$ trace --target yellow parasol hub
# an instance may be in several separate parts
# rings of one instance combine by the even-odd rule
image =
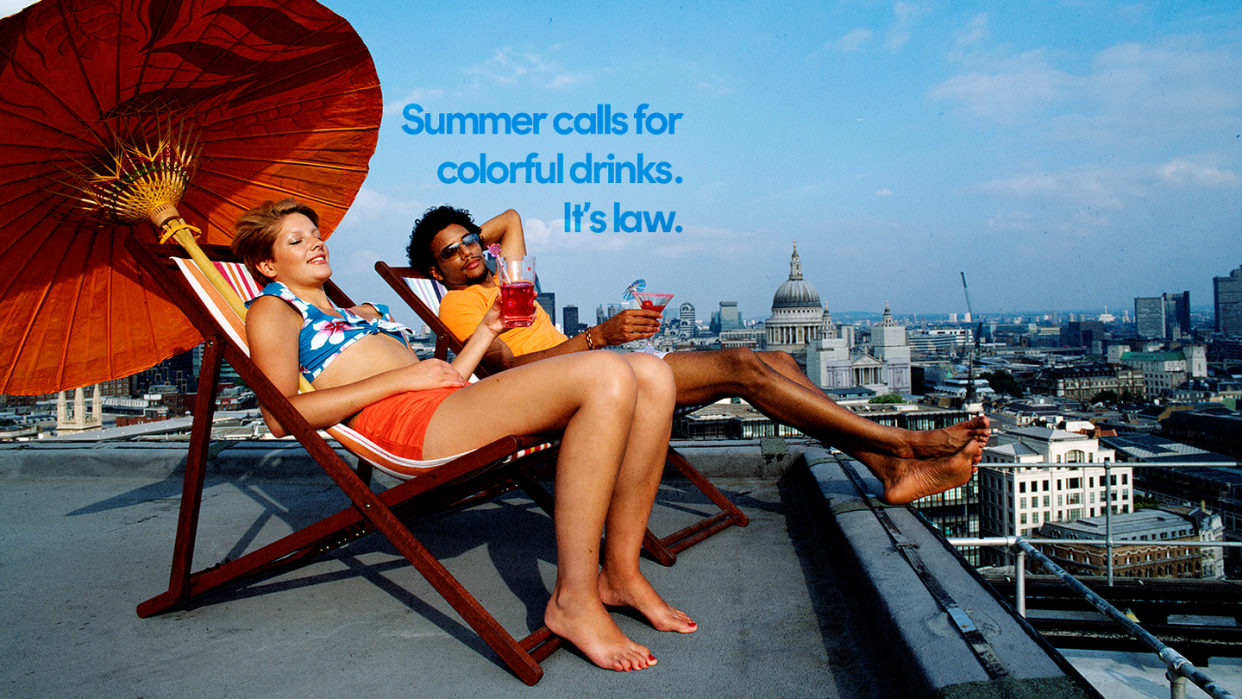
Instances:
[[[194,155],[192,149],[177,147],[170,129],[164,129],[154,146],[142,146],[121,142],[102,172],[90,174],[84,181],[86,192],[95,208],[105,211],[121,221],[135,223],[148,218],[152,212],[163,206],[180,202],[193,175]]]
[[[140,134],[130,138],[115,135],[116,149],[101,159],[97,171],[76,174],[77,188],[84,196],[77,199],[84,209],[105,213],[122,222],[134,224],[148,219],[160,234],[160,243],[166,243],[170,238],[180,244],[240,317],[245,319],[245,305],[195,242],[201,230],[187,223],[176,208],[186,191],[194,171],[198,148],[185,121],[176,126],[172,117],[156,118],[154,123],[155,137],[149,137],[150,130],[139,128]]]
[[[247,316],[245,304],[196,242],[201,230],[187,223],[177,209],[193,175],[197,149],[193,142],[185,146],[189,130],[183,125],[174,131],[171,118],[160,122],[154,143],[138,143],[118,137],[116,151],[107,158],[101,172],[92,172],[79,179],[79,190],[87,196],[78,199],[87,210],[102,211],[123,222],[135,224],[148,219],[160,234],[161,245],[171,239],[182,247],[243,322]],[[300,377],[301,391],[313,390],[304,377]]]

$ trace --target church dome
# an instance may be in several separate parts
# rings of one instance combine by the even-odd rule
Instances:
[[[812,285],[801,279],[790,279],[781,284],[773,297],[772,309],[787,308],[822,307],[819,295]]]
[[[820,297],[816,289],[808,282],[803,279],[800,261],[795,244],[790,266],[790,278],[779,286],[773,298],[772,307],[774,312],[778,309],[803,308],[813,307],[818,309],[822,308]]]

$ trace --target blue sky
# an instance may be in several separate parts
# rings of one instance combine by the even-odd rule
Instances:
[[[370,270],[375,259],[400,260],[412,221],[428,206],[452,202],[484,218],[512,206],[523,215],[544,286],[588,315],[599,303],[616,301],[629,280],[646,278],[649,289],[674,292],[706,318],[722,299],[737,300],[745,317],[765,317],[775,288],[786,278],[794,239],[807,277],[831,310],[930,314],[966,311],[958,272],[966,272],[976,313],[1133,307],[1133,298],[1189,289],[1193,305],[1211,304],[1211,279],[1242,265],[1242,7],[1236,2],[779,2],[587,3],[545,2],[402,3],[371,0],[326,0],[325,4],[350,21],[374,54],[387,107],[369,179],[332,242],[338,279],[357,296],[394,300]],[[445,161],[521,161],[534,151],[545,164],[563,152],[567,165],[584,157],[664,161],[681,183],[656,184],[444,184],[436,172]],[[589,113],[602,103],[631,118],[625,135],[538,135],[409,135],[402,111],[413,102],[428,112]],[[624,211],[676,211],[677,232],[612,232],[614,202]],[[564,205],[589,203],[608,214],[606,233],[565,232]],[[682,113],[675,134],[634,134],[632,112],[646,102],[649,112]]]

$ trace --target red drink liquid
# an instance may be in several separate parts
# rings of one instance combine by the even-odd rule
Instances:
[[[509,284],[501,284],[501,304],[500,315],[505,327],[510,328],[531,326],[535,317],[536,290],[532,281],[519,281]]]
[[[641,308],[644,310],[652,310],[661,313],[663,312],[667,304],[657,304],[651,300],[647,299],[643,299],[641,302]]]

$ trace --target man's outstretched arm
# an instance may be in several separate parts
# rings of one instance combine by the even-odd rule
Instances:
[[[505,342],[503,333],[493,340],[482,361],[483,366],[492,373],[543,359],[570,353],[602,348],[651,337],[659,329],[659,314],[649,310],[628,309],[602,323],[561,342],[536,351],[516,356]],[[440,305],[440,317],[459,338],[470,336],[465,330],[476,327],[487,310],[477,298],[456,294],[449,294]]]
[[[501,359],[505,368],[516,366],[563,354],[624,344],[631,341],[651,338],[660,328],[660,314],[650,310],[627,309],[599,324],[552,347],[514,357],[511,350],[503,342],[503,334],[497,339],[503,347],[502,354],[507,353],[511,359]]]

